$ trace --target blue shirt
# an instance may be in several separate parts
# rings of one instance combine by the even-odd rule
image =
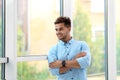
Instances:
[[[83,52],[83,51],[87,53],[86,56],[79,58],[76,59],[80,66],[80,68],[72,68],[68,71],[66,73],[62,74],[59,73],[59,68],[49,68],[49,69],[52,74],[57,76],[58,80],[87,80],[86,71],[87,67],[90,65],[91,59],[90,50],[87,44],[85,43],[87,42],[74,40],[73,37],[69,42],[65,43],[64,42],[60,40],[57,44],[50,49],[48,53],[48,63],[54,62],[56,60],[70,60],[74,59],[74,58],[78,53]]]

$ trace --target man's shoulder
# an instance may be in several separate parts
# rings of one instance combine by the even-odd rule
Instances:
[[[47,53],[48,56],[52,55],[57,52],[57,44],[53,45],[48,51],[48,55]]]
[[[80,40],[74,40],[74,45],[79,45],[84,46],[88,45],[86,41]]]
[[[79,40],[75,40],[73,41],[80,44],[84,43],[83,44],[87,42],[85,41]]]

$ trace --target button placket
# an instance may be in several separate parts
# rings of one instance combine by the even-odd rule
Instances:
[[[71,80],[75,79],[73,78],[72,76]]]

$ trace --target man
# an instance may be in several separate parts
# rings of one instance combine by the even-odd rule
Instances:
[[[60,16],[62,17],[58,17],[54,23],[55,25],[56,34],[59,40],[57,44],[50,49],[48,53],[48,59],[49,67],[50,71],[52,74],[57,76],[58,80],[87,80],[86,74],[86,70],[89,65],[90,65],[91,59],[90,51],[88,45],[83,41],[78,41],[73,39],[70,34],[71,28],[71,21],[69,17]]]

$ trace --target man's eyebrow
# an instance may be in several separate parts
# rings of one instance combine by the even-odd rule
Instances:
[[[59,30],[63,28],[55,28],[55,30]]]

